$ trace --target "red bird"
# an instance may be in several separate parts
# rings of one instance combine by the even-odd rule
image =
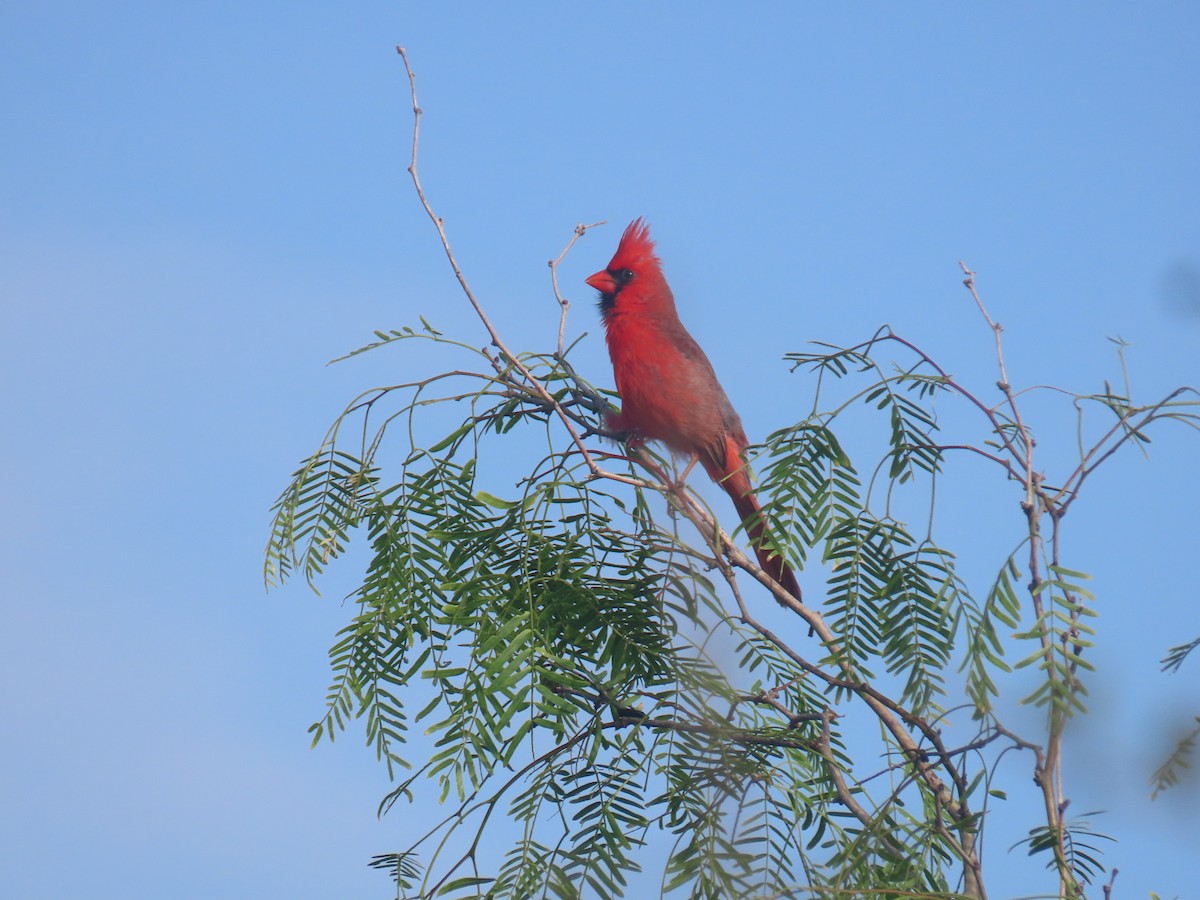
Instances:
[[[717,379],[709,359],[678,318],[674,298],[662,272],[647,226],[640,217],[628,226],[607,268],[588,277],[585,282],[600,292],[600,307],[622,411],[605,422],[610,429],[628,434],[634,441],[659,440],[675,453],[689,460],[680,480],[684,480],[698,459],[710,477],[731,496],[739,516],[745,522],[761,568],[798,600],[802,596],[792,568],[762,543],[768,525],[752,489],[743,454],[749,443],[739,417]]]

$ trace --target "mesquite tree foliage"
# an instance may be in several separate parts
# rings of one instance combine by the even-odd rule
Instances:
[[[988,860],[982,853],[995,762],[1003,749],[1018,749],[1044,800],[1029,810],[1027,848],[1047,861],[1054,892],[1080,897],[1104,870],[1102,834],[1066,814],[1068,791],[1060,755],[1067,720],[1086,711],[1087,651],[1098,606],[1062,549],[1069,512],[1090,474],[1163,421],[1200,425],[1198,395],[1184,388],[1148,404],[1112,387],[1070,401],[1108,417],[1066,472],[1044,475],[1020,394],[1010,386],[994,323],[1000,379],[997,405],[953,377],[915,343],[885,328],[855,347],[822,346],[790,357],[816,393],[811,413],[768,437],[751,459],[777,547],[804,574],[805,605],[776,594],[795,617],[787,631],[760,619],[769,580],[738,544],[738,523],[722,522],[688,487],[672,484],[669,462],[643,448],[626,453],[603,439],[603,414],[613,400],[572,368],[569,345],[524,352],[509,349],[468,287],[416,176],[417,127],[410,173],[465,293],[488,331],[488,347],[449,337],[430,324],[384,332],[356,354],[425,340],[447,351],[445,371],[366,391],[349,404],[276,502],[265,571],[272,584],[300,572],[312,584],[352,540],[369,543],[369,562],[330,654],[333,678],[313,744],[363,719],[367,740],[396,782],[381,811],[421,796],[441,802],[446,815],[413,831],[410,845],[370,863],[391,870],[399,892],[448,897],[620,896],[634,877],[668,892],[715,898],[766,896],[986,896]],[[976,455],[1012,492],[1023,523],[1020,543],[999,552],[991,583],[968,584],[937,532],[930,492],[961,455]],[[1023,699],[1047,711],[1042,732],[1017,735],[998,719],[995,702],[1020,667],[1037,670],[1036,687]],[[854,460],[838,436],[846,414],[865,407],[882,420],[881,443]],[[958,403],[976,416],[974,434],[944,438],[935,408]],[[905,522],[894,501],[897,492],[924,493],[927,515]],[[1184,741],[1156,776],[1158,789],[1170,786],[1192,745]],[[520,475],[484,475],[501,450]],[[451,407],[455,423],[430,436],[429,422]],[[1175,648],[1169,664],[1179,666],[1194,644]],[[948,724],[967,739],[947,745]]]

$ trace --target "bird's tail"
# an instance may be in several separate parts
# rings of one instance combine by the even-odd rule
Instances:
[[[738,515],[745,526],[760,566],[773,579],[798,600],[802,600],[801,591],[794,573],[786,561],[767,544],[765,538],[768,528],[766,517],[752,489],[745,462],[737,445],[732,439],[727,437],[721,466],[717,467],[715,460],[703,455],[701,461],[711,478],[720,484],[731,497]]]

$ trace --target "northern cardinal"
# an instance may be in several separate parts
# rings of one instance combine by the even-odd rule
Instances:
[[[674,453],[689,459],[680,481],[684,480],[698,459],[710,477],[729,494],[754,546],[763,570],[798,600],[802,596],[792,569],[763,543],[767,522],[751,487],[743,453],[749,444],[740,419],[717,379],[709,359],[678,318],[674,298],[662,272],[647,226],[640,217],[628,226],[607,268],[588,277],[586,283],[600,292],[600,308],[622,410],[605,421],[610,430],[626,433],[633,441],[660,440]]]

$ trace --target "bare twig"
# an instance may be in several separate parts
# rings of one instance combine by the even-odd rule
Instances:
[[[1044,478],[1034,467],[1034,449],[1037,443],[1023,420],[1007,373],[1002,346],[1002,326],[991,318],[976,289],[974,272],[961,261],[960,266],[965,275],[964,283],[993,334],[1000,377],[997,386],[1005,397],[1022,451],[1021,460],[1025,498],[1020,504],[1028,522],[1030,578],[1028,588],[1035,614],[1048,680],[1058,681],[1054,657],[1057,650],[1053,638],[1053,625],[1047,625],[1042,597],[1044,581],[1040,567],[1047,552],[1047,540],[1042,530],[1042,517],[1049,514],[1051,526],[1047,564],[1052,570],[1059,565],[1059,526],[1067,506],[1056,504],[1057,497],[1067,492],[1074,475],[1069,478],[1056,497],[1049,496],[1043,486]],[[1052,700],[1049,730],[1045,750],[1036,749],[1035,780],[1042,792],[1047,825],[1055,836],[1053,851],[1062,892],[1076,883],[1067,855],[1063,812],[1069,802],[1064,795],[1062,765],[1062,744],[1067,715],[1056,708],[1056,701]],[[1063,630],[1063,653],[1070,635],[1076,628],[1079,615],[1076,611],[1070,627]],[[1077,472],[1086,478],[1086,455]],[[1073,693],[1073,687],[1069,685],[1064,688]]]
[[[570,301],[561,293],[557,279],[557,270],[560,263],[578,240],[590,229],[605,224],[607,220],[602,220],[587,225],[577,224],[572,238],[556,258],[547,262],[551,272],[552,289],[561,309],[558,332],[557,353],[560,360],[564,355],[564,338],[567,314],[570,308]]]
[[[1110,878],[1107,884],[1103,886],[1103,890],[1104,900],[1111,900],[1113,889],[1117,875],[1119,874],[1119,869],[1114,867],[1111,872]]]
[[[558,416],[595,477],[602,477],[633,484],[638,483],[626,477],[602,471],[597,464],[567,415],[545,387],[504,343],[468,284],[455,258],[441,217],[435,213],[424,192],[418,173],[418,159],[421,113],[417,95],[415,77],[404,48],[397,45],[396,49],[403,62],[409,82],[414,117],[411,160],[408,170],[419,200],[438,233],[443,249],[462,290],[488,333],[492,343],[500,352],[507,363],[516,369],[538,395]]]
[[[994,336],[1000,379],[997,386],[1005,396],[1024,450],[1023,459],[1025,470],[1026,502],[1032,506],[1035,501],[1035,489],[1033,473],[1033,454],[1034,440],[1022,420],[1006,370],[1001,335],[1004,327],[992,319],[978,294],[975,284],[975,272],[969,269],[961,259],[959,264],[966,276],[963,283],[967,288]]]
[[[995,337],[996,353],[1001,380],[1005,384],[1009,384],[1004,361],[1001,334],[1003,330],[1002,325],[993,321],[976,291],[974,279],[976,273],[968,268],[964,261],[960,260],[959,264],[965,276],[964,284],[970,292],[980,312],[993,332]]]

